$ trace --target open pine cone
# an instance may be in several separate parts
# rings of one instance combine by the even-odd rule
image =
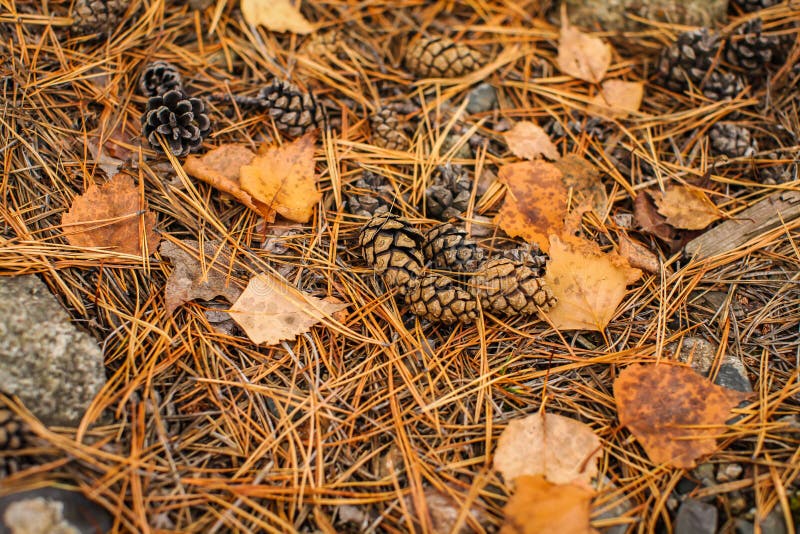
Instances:
[[[394,108],[387,106],[383,106],[374,113],[369,118],[372,133],[373,142],[376,146],[391,150],[404,151],[408,149],[410,145],[410,141],[402,130],[397,112]]]
[[[150,97],[162,95],[168,91],[176,89],[181,91],[182,87],[182,80],[179,72],[176,66],[166,61],[157,61],[148,64],[144,70],[140,79],[140,89],[143,95]]]
[[[288,82],[275,79],[272,84],[262,89],[257,98],[259,106],[268,109],[270,115],[275,122],[278,129],[293,137],[298,137],[313,129],[322,127],[325,121],[324,110],[317,102],[311,92],[303,92],[296,86]]]
[[[458,216],[467,209],[472,189],[472,182],[466,170],[459,165],[449,165],[438,167],[438,171],[432,178],[432,184],[425,190],[426,204],[426,211],[428,215],[441,220],[446,220]]]
[[[706,28],[702,28],[681,33],[676,42],[662,52],[658,65],[659,78],[662,85],[670,90],[677,92],[683,91],[690,85],[696,85],[700,83],[712,67],[720,44],[719,38]]]
[[[14,412],[9,409],[4,407],[0,407],[0,451],[13,450],[17,450],[25,447],[29,436],[29,431],[27,427],[19,417]]]
[[[162,150],[158,138],[159,134],[163,136],[173,155],[181,157],[200,147],[205,136],[210,130],[210,120],[205,113],[205,106],[202,100],[188,96],[180,90],[171,90],[162,95],[151,97],[148,102],[146,111],[142,117],[143,133],[152,147],[158,151]]]
[[[484,59],[480,53],[465,45],[457,43],[447,37],[420,37],[414,41],[407,51],[405,57],[405,64],[410,71],[421,78],[448,78],[464,76],[473,72],[482,66]]]
[[[762,30],[763,22],[761,18],[757,18],[748,21],[738,27],[734,33],[728,40],[725,52],[725,57],[728,62],[750,74],[760,73],[767,67],[780,65],[786,60],[787,48],[784,42],[780,37],[773,35],[763,35]]]
[[[369,217],[390,211],[391,205],[394,199],[395,194],[394,190],[384,177],[368,170],[364,170],[360,178],[353,183],[348,190],[347,197],[347,208],[350,213],[361,216]]]
[[[405,296],[405,300],[413,314],[429,320],[448,324],[473,322],[477,316],[477,302],[474,296],[468,292],[457,287],[452,279],[436,274],[429,274],[420,278],[416,278],[410,281]]]
[[[73,19],[72,30],[76,35],[84,35],[97,34],[101,39],[113,33],[114,29],[121,23],[129,3],[124,0],[77,0],[72,15]]]
[[[486,250],[480,247],[470,238],[465,231],[449,223],[443,223],[433,227],[425,233],[422,248],[426,260],[430,262],[435,269],[446,270],[457,272],[475,272],[486,259]]]
[[[543,279],[527,265],[504,258],[494,258],[485,262],[475,278],[474,285],[474,292],[479,299],[483,309],[489,312],[508,315],[529,314],[536,313],[539,309],[546,310],[553,306],[556,302],[554,295]]]
[[[423,271],[424,259],[420,248],[423,240],[422,235],[406,220],[394,214],[384,213],[374,217],[367,222],[362,229],[359,236],[359,245],[362,255],[370,266],[378,273],[382,275],[387,285],[405,290],[410,281],[418,277]]]
[[[717,123],[709,130],[709,138],[711,147],[714,152],[718,154],[723,154],[729,157],[751,157],[755,155],[757,151],[757,144],[755,140],[748,129],[733,123]]]

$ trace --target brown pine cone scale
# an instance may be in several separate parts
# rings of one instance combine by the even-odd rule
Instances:
[[[405,300],[413,314],[429,320],[446,324],[463,323],[472,323],[477,317],[477,302],[474,296],[470,293],[457,287],[451,278],[435,274],[431,274],[410,281]]]
[[[475,279],[474,291],[485,311],[509,315],[524,315],[536,313],[539,309],[546,310],[555,304],[556,300],[551,290],[547,286],[543,278],[537,277],[535,272],[527,265],[504,258],[494,258],[484,264]]]
[[[435,269],[448,270],[456,272],[475,272],[486,259],[486,251],[469,238],[465,231],[449,223],[443,223],[433,227],[424,234],[425,239],[422,249],[425,257]]]
[[[418,277],[422,273],[424,262],[421,247],[423,237],[408,221],[394,214],[388,213],[382,213],[370,219],[362,229],[359,236],[359,245],[362,255],[367,262],[377,273],[382,275],[386,283],[390,286],[405,290],[410,281]]]

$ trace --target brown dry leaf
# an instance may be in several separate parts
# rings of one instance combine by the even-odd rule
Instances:
[[[636,364],[625,368],[614,382],[613,388],[620,424],[627,426],[643,447],[653,464],[665,464],[679,468],[693,468],[698,459],[714,452],[717,448],[717,439],[726,421],[732,417],[730,410],[748,398],[748,394],[718,386],[694,372],[691,368],[661,364]]]
[[[472,505],[462,521],[459,529],[454,531],[465,503],[458,501],[449,495],[430,486],[423,493],[431,526],[430,534],[443,534],[476,532],[477,530],[469,527],[470,523],[486,527],[489,523],[489,519],[486,513],[476,505]],[[413,500],[408,498],[409,507],[413,509]]]
[[[577,154],[568,154],[553,163],[562,173],[562,179],[566,188],[572,190],[572,194],[579,202],[585,199],[589,200],[593,211],[600,217],[604,217],[608,203],[608,195],[604,185],[601,180],[601,173],[596,167]]]
[[[631,239],[621,234],[619,237],[620,242],[619,247],[620,255],[626,259],[631,266],[651,273],[660,273],[660,263],[658,258],[655,254],[640,243]]]
[[[249,25],[262,25],[269,30],[277,32],[290,32],[300,34],[307,34],[312,32],[314,28],[290,0],[240,0],[240,6],[243,17]]]
[[[642,272],[630,266],[625,259],[615,253],[603,253],[595,243],[576,239],[566,242],[557,236],[551,236],[550,257],[544,278],[558,300],[557,304],[546,313],[548,319],[555,327],[565,330],[593,330],[602,331],[613,317],[626,292],[626,286],[641,277]]]
[[[577,27],[571,26],[566,19],[561,29],[558,48],[557,65],[561,71],[576,78],[590,82],[598,83],[602,80],[611,64],[611,47],[600,39],[581,32]]]
[[[682,185],[673,185],[660,195],[656,193],[653,198],[660,214],[666,217],[666,222],[676,228],[691,230],[700,230],[705,228],[712,222],[720,218],[720,212],[705,193],[700,190]]]
[[[304,293],[275,276],[268,273],[261,273],[251,279],[246,288],[230,310],[230,315],[245,331],[248,336],[254,343],[272,345],[284,340],[290,340],[305,332],[325,318],[331,319],[331,315],[348,305],[327,302]]]
[[[145,249],[148,255],[152,253],[158,245],[160,238],[154,229],[156,220],[155,214],[147,210],[140,197],[139,192],[130,176],[117,174],[108,182],[100,186],[94,184],[90,185],[86,192],[75,199],[68,212],[62,216],[62,225],[65,236],[71,245],[81,247],[104,247],[125,254],[142,255],[142,236],[146,245]]]
[[[252,151],[240,145],[232,144],[224,144],[207,152],[200,157],[196,156],[189,156],[183,166],[186,173],[198,179],[207,183],[213,187],[234,197],[245,206],[261,215],[270,222],[274,221],[275,212],[243,190],[240,184],[240,171],[242,167],[251,163],[256,156]]]
[[[591,534],[596,532],[590,525],[591,500],[594,494],[592,491],[580,486],[571,484],[552,484],[539,475],[534,476],[522,476],[517,479],[516,491],[509,499],[504,509],[505,519],[500,534]]]
[[[230,275],[232,255],[230,249],[217,240],[205,241],[203,245],[204,261],[200,261],[197,256],[200,249],[199,242],[195,240],[182,240],[183,247],[168,240],[162,243],[159,250],[162,256],[169,258],[174,267],[166,283],[165,290],[166,311],[169,315],[179,306],[186,302],[196,299],[211,300],[218,296],[223,296],[231,303],[235,302],[242,293],[242,289]]]
[[[314,140],[315,134],[311,132],[292,142],[281,146],[267,148],[263,153],[255,157],[251,163],[241,168],[241,180],[242,188],[258,200],[288,219],[297,222],[307,222],[313,214],[313,207],[318,203],[322,196],[315,186],[317,181],[314,166]]]
[[[602,82],[601,90],[593,99],[589,107],[589,112],[606,117],[615,118],[623,118],[638,111],[641,105],[644,94],[644,84],[641,82],[631,82],[613,79]]]
[[[510,421],[507,427],[500,436],[493,461],[494,469],[500,471],[506,481],[512,481],[523,475],[543,475],[548,481],[558,484],[578,484],[590,489],[592,479],[597,475],[597,462],[601,454],[601,442],[589,426],[576,420],[554,414],[544,413],[537,413],[526,417]]]
[[[550,247],[549,234],[560,234],[564,228],[564,221],[567,211],[567,190],[564,186],[561,172],[551,163],[540,161],[522,162],[502,166],[499,170],[499,180],[509,186],[504,202],[495,219],[495,224],[499,225],[510,237],[519,236],[529,242],[537,244],[546,253]]]
[[[507,144],[512,153],[518,157],[531,160],[536,159],[542,156],[550,160],[554,160],[558,159],[560,155],[556,147],[542,128],[533,122],[527,121],[522,121],[515,124],[504,136]]]

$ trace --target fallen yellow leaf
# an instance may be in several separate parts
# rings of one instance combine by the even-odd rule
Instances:
[[[565,21],[561,29],[558,48],[557,65],[561,71],[576,78],[589,82],[598,83],[602,80],[611,64],[611,47],[599,38],[587,35]]]
[[[521,476],[517,482],[517,490],[509,499],[504,509],[505,519],[499,534],[592,534],[597,532],[590,525],[591,500],[595,492],[583,487],[571,484],[553,484],[547,481],[540,475],[534,476]]]
[[[531,160],[543,156],[548,159],[553,160],[558,159],[560,155],[556,147],[552,142],[544,130],[539,126],[529,121],[522,121],[515,124],[513,128],[504,134],[506,142],[512,152],[518,157]]]
[[[674,227],[689,230],[700,230],[705,228],[712,222],[720,218],[720,212],[705,193],[700,190],[682,185],[673,185],[661,194],[654,194],[653,198],[658,208],[658,212],[666,218],[666,222]]]
[[[254,158],[250,164],[241,167],[241,187],[256,199],[286,218],[296,222],[307,222],[313,214],[313,208],[322,197],[321,193],[316,189],[316,179],[314,167],[314,133],[310,133],[290,143],[268,149]]]
[[[641,82],[631,82],[620,80],[607,80],[602,83],[601,90],[593,99],[589,107],[590,112],[601,116],[613,118],[623,118],[638,111],[642,103],[644,92],[644,84]]]
[[[259,24],[272,31],[279,32],[291,32],[299,34],[307,34],[313,32],[313,27],[294,5],[288,0],[241,0],[240,5],[243,17],[247,23],[254,26]]]
[[[338,311],[343,309],[348,305],[330,302],[305,294],[277,277],[267,273],[261,273],[250,280],[245,290],[233,305],[229,313],[254,343],[272,345],[284,340],[293,339],[298,335],[305,332],[325,318],[332,320],[332,315]]]

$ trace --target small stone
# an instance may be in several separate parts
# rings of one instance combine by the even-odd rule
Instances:
[[[746,376],[741,373],[740,369],[729,363],[725,363],[720,366],[715,383],[720,386],[747,393],[752,392],[752,387]]]
[[[679,341],[668,345],[665,350],[679,361],[690,364],[693,369],[699,374],[707,377],[713,366],[717,350],[717,345],[700,337],[688,336]],[[753,392],[744,364],[740,358],[730,353],[723,355],[723,360],[716,378],[715,383],[721,386],[744,392]],[[678,355],[674,356],[679,347]]]
[[[100,506],[89,500],[82,493],[55,488],[46,487],[7,495],[0,498],[0,533],[11,532],[18,534],[46,533],[51,534],[75,534],[87,532],[109,532],[113,525],[110,514]]]
[[[466,108],[469,113],[474,114],[490,111],[496,107],[497,103],[497,94],[495,88],[488,83],[485,82],[478,85],[469,92],[468,97],[469,101]]]
[[[69,317],[45,285],[35,275],[0,278],[0,383],[7,394],[17,395],[31,412],[46,425],[73,426],[79,422],[89,405],[106,382],[103,353],[93,338],[73,326]]]
[[[753,523],[740,518],[737,518],[734,522],[734,526],[736,534],[754,534],[755,530]]]
[[[701,481],[704,486],[709,487],[715,485],[715,476],[714,471],[715,469],[713,464],[707,462],[699,465],[693,470],[693,476],[700,481]]]
[[[717,526],[717,519],[718,513],[715,506],[692,499],[687,499],[681,506],[678,512],[674,526],[674,531],[683,534],[715,534]]]
[[[459,134],[449,134],[444,140],[442,144],[440,153],[443,155],[448,153],[452,147],[456,146],[461,141],[463,136]],[[456,151],[452,156],[456,159],[472,159],[474,156],[473,151],[468,142],[464,142]]]
[[[747,507],[747,500],[741,491],[735,490],[730,493],[728,498],[729,504],[730,509],[732,514],[737,515],[743,512]]]
[[[776,507],[760,522],[761,532],[763,534],[787,534],[787,529],[780,505],[776,505]]]
[[[732,463],[720,464],[717,471],[716,480],[719,482],[728,482],[733,480],[737,480],[741,477],[743,470],[742,464]]]

